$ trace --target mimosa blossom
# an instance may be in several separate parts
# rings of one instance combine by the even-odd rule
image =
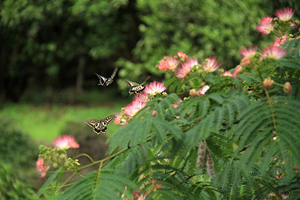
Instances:
[[[282,58],[286,53],[287,52],[279,47],[273,46],[272,45],[268,45],[263,51],[262,56],[263,54],[263,58],[269,58],[277,60],[278,59]]]
[[[220,73],[220,76],[224,76],[233,77],[233,74],[231,72],[227,71]]]
[[[199,95],[204,95],[210,87],[207,85],[205,85],[205,86],[201,88],[198,92]]]
[[[200,96],[205,94],[206,92],[210,87],[207,85],[205,85],[205,86],[200,89],[201,90],[196,91],[195,89],[191,89],[189,92],[189,95],[192,96]]]
[[[65,135],[61,136],[55,139],[53,143],[55,147],[62,148],[67,148],[65,149],[72,148],[79,148],[79,144],[76,142],[74,137],[70,135]]]
[[[273,31],[274,26],[273,23],[273,18],[271,17],[265,16],[267,17],[265,17],[262,19],[257,27],[257,31],[264,35],[266,35],[270,33],[272,31]]]
[[[138,101],[142,103],[147,103],[149,99],[149,97],[147,93],[145,91],[147,87],[147,85],[145,89],[142,93],[140,93],[135,95],[133,99],[133,101]]]
[[[40,177],[43,178],[45,177],[47,172],[50,167],[49,165],[44,165],[44,158],[39,158],[36,162],[36,170],[40,172],[40,174],[41,172]]]
[[[250,58],[254,56],[257,51],[257,46],[252,47],[250,46],[247,47],[242,49],[238,52],[242,55],[243,58]]]
[[[233,77],[236,78],[238,75],[243,69],[244,68],[240,65],[237,65],[233,73]]]
[[[156,94],[160,94],[167,89],[164,85],[164,83],[162,83],[154,81],[154,82],[151,83],[147,85],[144,92],[147,94],[151,96],[155,96]]]
[[[282,21],[287,21],[291,19],[295,11],[294,9],[290,8],[282,8],[284,9],[276,10],[274,14],[274,15],[280,19]]]
[[[281,38],[277,37],[276,37],[274,42],[273,45],[273,46],[280,47],[280,45],[284,44],[287,40],[287,36],[285,33]]]
[[[123,112],[131,118],[132,117],[148,103],[144,102],[143,102],[135,100],[136,101],[133,101],[124,108]]]
[[[178,52],[177,54],[179,58],[184,60],[187,59],[187,55],[186,54],[182,52]]]
[[[205,72],[213,72],[217,70],[222,64],[217,61],[216,58],[217,57],[211,56],[205,60],[202,64],[202,67]]]
[[[243,66],[250,64],[251,62],[251,58],[254,57],[255,53],[256,55],[257,50],[257,46],[252,47],[250,46],[247,47],[242,49],[238,52],[242,55],[241,65],[245,65]]]
[[[188,59],[184,62],[182,63],[181,67],[177,70],[176,77],[180,78],[184,78],[192,69],[192,67],[199,64],[197,59],[193,58],[190,58]]]
[[[176,59],[171,56],[167,56],[163,58],[162,58],[159,63],[158,68],[159,70],[163,72],[169,70],[173,72],[174,72],[176,68],[179,63],[179,60]]]

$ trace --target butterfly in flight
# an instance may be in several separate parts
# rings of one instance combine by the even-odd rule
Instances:
[[[104,77],[96,73],[95,73],[98,78],[99,78],[99,82],[98,85],[105,86],[107,86],[111,84],[112,83],[115,76],[118,70],[118,68],[115,68],[112,75],[110,76],[112,77],[106,78]]]
[[[150,77],[149,75],[144,82],[140,84],[138,83],[126,80],[125,79],[126,84],[130,87],[133,87],[129,90],[129,94],[137,94],[143,92],[145,88],[145,84],[146,82]]]
[[[108,125],[113,121],[113,118],[114,120],[116,116],[115,115],[111,115],[101,120],[91,120],[85,121],[85,125],[86,124],[91,127],[92,127],[94,132],[98,134],[103,133],[101,134],[105,134],[107,130]]]

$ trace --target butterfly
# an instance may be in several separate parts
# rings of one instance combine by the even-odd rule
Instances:
[[[113,121],[113,118],[114,120],[116,116],[115,115],[111,115],[101,120],[91,120],[85,121],[85,125],[86,124],[91,127],[92,127],[94,132],[98,134],[102,133],[105,134],[107,130],[108,125]]]
[[[115,68],[112,75],[110,76],[112,77],[106,78],[104,77],[96,73],[95,73],[98,78],[99,78],[99,82],[98,85],[105,86],[107,86],[111,84],[112,83],[115,76],[118,70],[118,68]]]
[[[145,88],[145,85],[144,85],[146,82],[150,77],[147,77],[145,81],[143,83],[139,84],[138,83],[126,80],[125,79],[126,84],[130,87],[133,87],[129,90],[129,94],[135,94],[143,92]]]

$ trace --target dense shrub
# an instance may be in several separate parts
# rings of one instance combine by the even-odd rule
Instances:
[[[19,169],[14,165],[10,163],[1,163],[0,168],[0,200],[7,200],[11,199],[18,200],[34,200],[35,198],[35,193],[33,189],[33,185],[28,184],[28,173],[27,175],[27,179],[23,180],[20,179],[19,174],[21,170]]]
[[[0,162],[11,163],[17,166],[22,166],[22,168],[28,168],[34,166],[34,162],[36,161],[38,152],[38,147],[34,142],[30,136],[24,133],[19,130],[14,129],[13,124],[15,122],[7,120],[1,119],[0,120],[0,154],[4,156],[0,156]]]
[[[40,157],[47,159],[46,164],[59,168],[48,180],[59,180],[61,172],[72,172],[71,178],[92,165],[98,165],[98,169],[81,178],[60,194],[58,199],[179,199],[279,199],[284,198],[299,199],[300,133],[299,73],[300,67],[300,34],[289,34],[299,28],[300,22],[293,18],[294,9],[284,8],[275,13],[275,17],[264,17],[256,28],[259,33],[272,35],[274,40],[262,50],[255,46],[244,48],[241,52],[243,57],[239,65],[229,70],[224,69],[216,57],[195,58],[182,52],[172,55],[167,55],[159,61],[158,70],[171,76],[164,83],[155,81],[145,85],[128,84],[134,86],[129,90],[137,93],[131,102],[115,116],[115,123],[124,127],[109,137],[109,157],[96,161],[91,159],[91,164],[79,166],[76,156],[66,158],[66,150],[73,147],[72,143],[63,147],[43,147],[40,152]],[[91,126],[98,130],[106,130],[110,121],[92,121]],[[68,180],[57,186],[54,182],[47,192],[55,194],[68,184]],[[57,150],[64,153],[64,162],[59,165],[50,159],[57,155]]]
[[[0,200],[10,199],[29,200],[34,199],[34,190],[37,186],[38,188],[39,180],[37,179],[38,173],[35,172],[35,161],[37,160],[38,152],[38,147],[28,135],[18,130],[14,129],[13,122],[5,119],[0,119],[0,175]]]

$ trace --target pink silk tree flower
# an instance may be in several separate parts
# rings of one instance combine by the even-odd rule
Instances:
[[[148,84],[145,89],[145,93],[151,96],[155,96],[156,94],[160,94],[167,89],[164,85],[164,83],[154,81],[154,82]]]
[[[224,76],[233,77],[233,74],[232,73],[228,71],[223,71],[225,72],[220,73],[220,76]]]
[[[265,17],[262,19],[257,27],[257,31],[264,35],[267,35],[268,34],[273,30],[274,26],[273,22],[273,18],[271,17],[265,16],[267,17]]]
[[[242,65],[244,65],[245,66],[251,63],[251,58],[256,54],[257,50],[257,46],[252,47],[250,46],[247,47],[242,49],[238,52],[242,55],[241,64]]]
[[[247,47],[242,49],[238,52],[241,54],[243,58],[251,58],[256,54],[257,50],[257,46],[252,47],[250,46]]]
[[[147,86],[146,86],[144,91],[141,93],[136,94],[133,99],[133,101],[138,101],[143,103],[147,103],[149,99],[149,97],[145,90],[146,90]]]
[[[203,87],[199,90],[198,91],[199,96],[200,95],[204,95],[210,87],[207,85],[206,85]]]
[[[264,59],[265,58],[269,58],[277,60],[283,57],[286,53],[286,51],[279,47],[270,45],[266,45],[268,46],[263,50],[262,54]]]
[[[79,148],[79,144],[76,142],[74,137],[70,135],[65,135],[61,136],[55,139],[53,143],[55,147],[62,148],[67,148],[65,149],[72,148]]]
[[[126,118],[123,117],[125,116],[121,114],[123,113],[120,113],[116,114],[116,116],[114,122],[115,125],[120,125],[124,126],[128,124],[128,122]]]
[[[167,56],[163,58],[162,58],[159,63],[158,66],[157,66],[160,71],[163,72],[168,70],[173,72],[177,69],[176,68],[180,61],[176,59],[171,56]]]
[[[287,40],[287,36],[285,33],[281,38],[277,37],[276,37],[274,42],[273,45],[273,46],[280,47],[280,45],[284,44]]]
[[[237,65],[233,73],[233,77],[236,78],[238,75],[243,69],[244,68],[240,65]]]
[[[283,9],[276,10],[274,13],[274,15],[280,19],[280,20],[285,22],[286,21],[290,20],[294,14],[295,10],[296,9],[288,8],[281,8]]]
[[[40,172],[40,174],[41,172],[40,177],[43,178],[45,177],[47,172],[50,167],[49,165],[44,165],[44,158],[39,158],[36,162],[36,170]]]
[[[124,108],[123,112],[131,118],[132,117],[148,103],[144,102],[143,102],[135,100],[133,101]]]
[[[178,52],[177,54],[180,59],[186,60],[187,59],[187,55],[186,54],[182,52]]]
[[[217,70],[222,64],[217,61],[216,58],[217,57],[211,56],[205,60],[202,64],[202,67],[205,72],[213,72]]]
[[[193,58],[190,58],[188,59],[184,62],[182,63],[181,67],[177,70],[176,77],[179,78],[184,78],[192,69],[192,67],[199,64],[197,59]]]
[[[121,123],[121,114],[119,113],[114,115],[116,116],[114,120],[114,124],[117,125]]]

